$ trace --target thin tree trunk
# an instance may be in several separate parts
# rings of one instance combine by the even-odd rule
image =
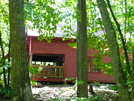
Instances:
[[[11,61],[10,60],[10,45],[11,47],[10,38],[9,41],[9,45],[8,58],[8,59],[9,66]],[[10,86],[10,70],[11,66],[9,67],[8,68],[8,80],[7,85]]]
[[[109,0],[107,0],[109,8],[110,8],[110,11],[115,22],[119,32],[120,38],[121,36],[121,40],[123,47],[124,52],[126,63],[127,71],[130,76],[130,81],[134,81],[134,77],[133,72],[131,69],[131,67],[129,61],[128,52],[126,47],[126,43],[123,37],[123,34],[120,28],[120,26],[117,20],[116,21],[116,17],[115,17],[112,9],[110,4]],[[131,83],[131,85],[133,93],[134,93],[134,83]],[[132,96],[133,98],[134,100],[134,96]],[[126,4],[126,3],[125,2],[125,4]],[[126,24],[125,25],[126,27]],[[126,79],[127,79],[127,78],[126,77]]]
[[[101,14],[105,29],[106,33],[106,38],[107,36],[108,43],[110,50],[112,61],[113,70],[116,83],[117,87],[118,87],[119,93],[121,97],[121,101],[130,101],[130,97],[128,89],[128,86],[124,84],[126,84],[126,82],[125,78],[126,78],[123,71],[120,59],[120,56],[118,44],[116,38],[116,33],[114,29],[108,13],[105,2],[104,0],[97,0],[97,3],[100,10]]]
[[[134,51],[132,53],[132,61],[133,59],[132,64],[132,72],[133,70],[132,74],[134,75]],[[134,49],[134,47],[132,48]]]
[[[88,71],[87,62],[88,64],[87,59],[87,26],[86,21],[87,23],[86,16],[86,1],[84,0],[78,0],[77,9],[78,7],[77,17],[78,15],[77,22],[77,96],[80,97],[88,97]]]
[[[31,90],[29,74],[28,67],[28,58],[26,50],[26,39],[25,35],[24,18],[24,0],[9,0],[9,12],[10,30],[11,48],[12,67],[11,74],[12,86],[12,101],[33,101],[32,93]]]
[[[2,66],[6,65],[5,64],[4,52],[2,40],[1,34],[1,30],[0,32],[0,45],[2,53]],[[3,68],[3,74],[4,84],[5,88],[7,85],[6,74],[6,70],[4,66]]]

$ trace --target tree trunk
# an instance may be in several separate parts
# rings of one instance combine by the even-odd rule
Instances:
[[[86,21],[87,23],[86,16],[86,1],[84,0],[78,0],[77,9],[78,7],[77,17],[78,15],[77,22],[77,96],[80,97],[88,97],[88,74],[87,59],[87,26]]]
[[[12,68],[11,72],[12,88],[12,101],[33,101],[33,99],[31,89],[29,76],[28,65],[28,60],[26,52],[26,40],[25,35],[24,18],[24,0],[9,0],[9,11],[10,29],[11,44],[11,48]]]
[[[133,76],[134,73],[133,68],[132,70],[129,62],[129,60],[128,51],[126,45],[126,43],[124,39],[123,34],[120,28],[120,25],[116,19],[116,17],[114,15],[112,8],[110,4],[110,2],[111,1],[107,0],[109,8],[110,8],[110,11],[115,23],[116,23],[116,25],[118,29],[121,40],[123,47],[124,53],[126,64],[128,75],[127,76],[131,75],[130,76],[130,81],[134,81],[134,74]],[[131,83],[132,91],[133,94],[134,92],[134,83]],[[132,93],[132,97],[134,100],[134,96]],[[126,0],[125,3],[126,5]],[[126,24],[125,25],[126,27]]]
[[[121,97],[121,101],[130,101],[130,97],[128,89],[128,87],[129,86],[125,85],[126,81],[125,77],[126,78],[123,71],[120,59],[120,56],[118,44],[116,38],[116,33],[114,29],[107,10],[106,7],[106,5],[104,0],[97,0],[98,6],[100,10],[101,14],[105,29],[106,33],[106,38],[107,36],[108,43],[110,50],[112,61],[113,70],[115,79],[119,92],[119,93]]]
[[[97,95],[96,94],[93,89],[93,85],[91,83],[89,86],[89,91],[92,95],[93,97]]]

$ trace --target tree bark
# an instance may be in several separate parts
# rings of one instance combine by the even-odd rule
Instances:
[[[93,97],[97,95],[96,94],[93,89],[93,85],[91,83],[89,86],[89,91],[92,95]]]
[[[84,0],[78,0],[77,9],[78,7],[77,17],[78,15],[77,22],[77,96],[80,97],[88,97],[88,71],[87,62],[88,64],[87,59],[87,26],[86,21],[87,23],[86,16],[86,1]]]
[[[106,7],[106,5],[104,0],[97,0],[97,3],[101,13],[102,18],[104,25],[105,30],[106,32],[106,36],[108,41],[109,49],[110,47],[110,52],[112,60],[112,65],[115,79],[117,87],[118,87],[119,93],[121,97],[121,101],[130,101],[130,97],[128,89],[128,86],[124,84],[126,84],[126,79],[124,78],[126,78],[123,71],[120,59],[120,56],[118,44],[116,38],[116,33],[114,29],[107,10]]]
[[[25,35],[24,18],[24,0],[9,0],[9,13],[10,29],[11,47],[12,68],[11,72],[12,88],[12,101],[33,101],[33,99],[31,89],[29,76],[28,65],[28,60],[26,52],[26,40]]]

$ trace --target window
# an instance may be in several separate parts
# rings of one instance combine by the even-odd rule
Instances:
[[[93,72],[100,72],[100,70],[97,65],[93,64]]]
[[[88,57],[89,63],[89,72],[100,72],[100,69],[99,69],[97,64],[94,63],[94,58],[96,57]]]

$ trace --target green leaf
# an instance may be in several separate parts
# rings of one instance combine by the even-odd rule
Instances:
[[[134,81],[129,81],[131,82],[128,82],[124,85],[129,85],[133,83],[134,83]]]
[[[64,80],[66,81],[67,80],[74,80],[74,78],[65,78]]]
[[[86,81],[77,81],[77,84],[80,85],[84,83]]]

